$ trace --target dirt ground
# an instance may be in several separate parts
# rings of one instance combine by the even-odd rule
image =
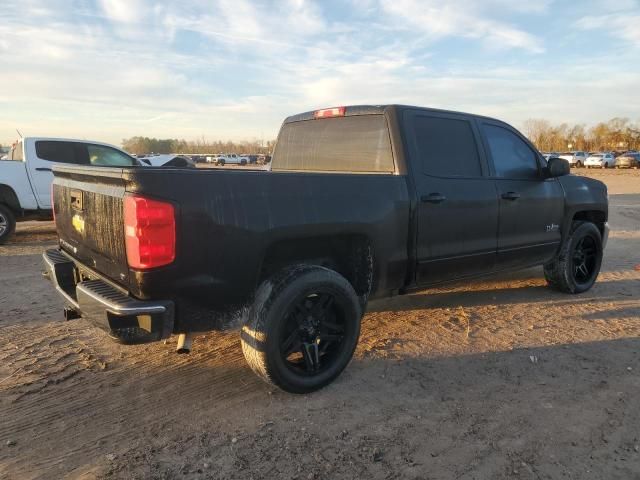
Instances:
[[[611,234],[601,275],[592,291],[574,297],[547,289],[539,268],[372,303],[363,321],[361,341],[353,362],[335,383],[314,395],[296,396],[272,389],[252,374],[243,360],[237,331],[197,337],[192,355],[175,355],[175,341],[128,348],[111,342],[104,333],[81,320],[63,322],[61,301],[40,274],[40,252],[56,240],[50,223],[21,223],[13,242],[0,248],[0,479],[52,478],[377,479],[640,479],[640,171],[582,171],[609,184]]]

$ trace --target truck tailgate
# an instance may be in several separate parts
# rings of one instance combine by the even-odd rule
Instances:
[[[85,265],[98,271],[118,283],[127,286],[129,273],[125,246],[123,200],[125,192],[125,182],[122,169],[117,168],[64,167],[55,169],[55,178],[52,188],[52,198],[54,205],[55,221],[61,248]]]

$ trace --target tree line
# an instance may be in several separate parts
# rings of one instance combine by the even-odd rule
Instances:
[[[152,153],[164,154],[175,153],[191,153],[196,154],[229,153],[268,154],[272,151],[275,141],[271,140],[265,142],[259,141],[243,141],[237,142],[229,141],[209,141],[203,138],[192,141],[187,141],[183,139],[161,139],[138,136],[135,136],[127,139],[123,139],[122,144],[123,149],[128,152],[136,155]]]
[[[560,152],[569,150],[592,151],[615,151],[640,150],[640,125],[632,123],[629,119],[616,117],[606,122],[601,122],[587,128],[585,124],[573,124],[563,123],[555,125],[545,119],[529,119],[524,122],[522,129],[523,133],[535,144],[540,151],[547,152]]]

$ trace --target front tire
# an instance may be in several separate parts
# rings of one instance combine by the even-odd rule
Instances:
[[[241,333],[242,350],[249,365],[256,374],[264,380],[290,393],[308,393],[322,388],[338,377],[350,361],[358,341],[362,312],[357,295],[350,283],[338,273],[323,267],[310,265],[297,265],[286,269],[263,282],[256,292],[255,299]]]
[[[581,161],[578,160],[576,163],[576,168],[582,168],[583,165],[582,165]]]
[[[13,233],[15,229],[16,224],[15,217],[13,213],[9,207],[3,204],[0,204],[0,244],[4,244],[10,237]]]
[[[595,224],[588,222],[578,222],[573,223],[571,232],[565,241],[556,257],[550,262],[544,265],[544,273],[547,283],[552,287],[562,292],[575,294],[584,292],[590,289],[595,282],[600,270],[603,254],[601,233]]]

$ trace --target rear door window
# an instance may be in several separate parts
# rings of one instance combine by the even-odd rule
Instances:
[[[394,173],[394,165],[388,128],[384,115],[356,115],[349,116],[293,122],[283,125],[275,149],[272,162],[272,170],[309,171]]]
[[[36,154],[39,159],[62,163],[79,164],[83,163],[76,153],[75,142],[59,141],[43,141],[35,141]]]
[[[430,175],[444,177],[482,177],[481,165],[476,142],[471,124],[468,120],[422,115],[416,115],[413,119],[412,126],[416,148],[421,161],[423,173]]]

